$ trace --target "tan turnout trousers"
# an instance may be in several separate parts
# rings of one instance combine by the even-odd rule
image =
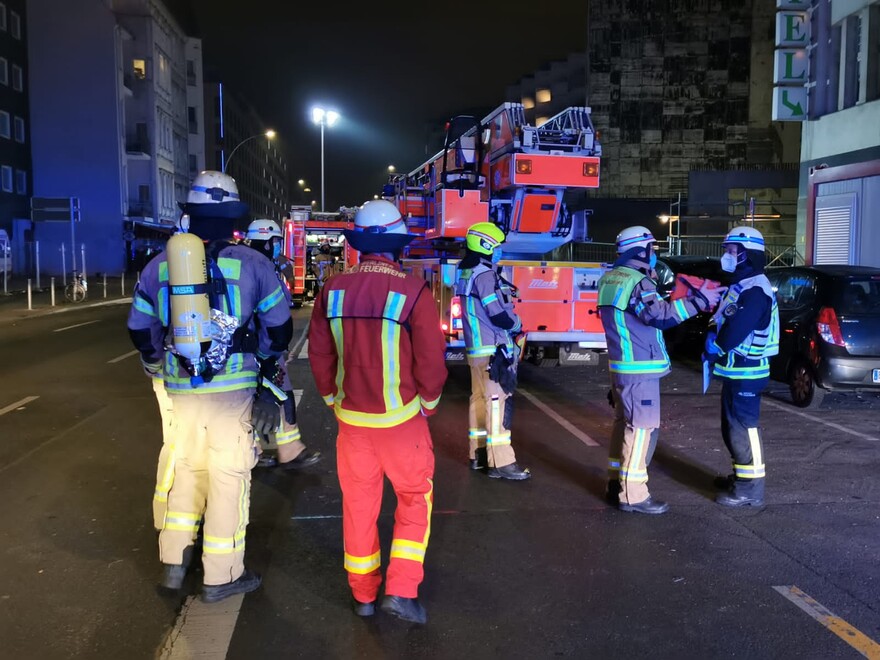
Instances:
[[[489,467],[503,467],[514,463],[516,459],[511,443],[511,431],[504,424],[505,405],[510,395],[506,394],[500,385],[489,378],[488,368],[491,357],[469,357],[467,359],[470,369],[472,390],[469,403],[469,457],[473,460],[477,448],[486,447]]]

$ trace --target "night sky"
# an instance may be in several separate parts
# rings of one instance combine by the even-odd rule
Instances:
[[[311,107],[318,102],[338,110],[343,117],[338,124],[325,130],[326,209],[358,205],[380,191],[390,163],[400,172],[412,171],[442,146],[432,142],[426,154],[426,143],[431,127],[441,127],[451,115],[473,113],[481,117],[503,102],[505,88],[553,60],[563,59],[586,46],[587,0],[560,0],[550,3],[513,1],[427,2],[352,2],[354,9],[336,3],[299,0],[190,0],[189,28],[203,40],[206,75],[223,81],[251,102],[268,126],[278,131],[287,148],[292,184],[304,177],[320,204],[320,129],[311,122]],[[184,0],[168,0],[174,10],[185,14]]]

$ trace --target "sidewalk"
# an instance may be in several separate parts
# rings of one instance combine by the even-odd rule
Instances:
[[[3,279],[0,273],[0,324],[52,313],[57,313],[90,306],[99,303],[123,299],[130,300],[136,281],[136,275],[126,276],[123,283],[122,277],[102,277],[93,276],[88,279],[88,295],[85,301],[78,303],[71,303],[65,299],[63,280],[59,277],[55,277],[54,307],[52,301],[51,278],[42,276],[40,282],[41,288],[37,290],[36,279],[31,279],[30,308],[28,297],[28,282],[26,278],[14,277],[7,278],[6,294],[3,290]]]

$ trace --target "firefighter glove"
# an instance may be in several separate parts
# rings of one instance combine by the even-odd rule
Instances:
[[[704,350],[709,360],[717,359],[717,357],[723,352],[716,342],[717,336],[716,332],[711,331],[707,335],[705,341]]]
[[[251,417],[251,423],[255,431],[259,434],[264,436],[276,430],[280,426],[281,412],[281,406],[279,401],[270,390],[261,387],[257,392],[253,403]]]

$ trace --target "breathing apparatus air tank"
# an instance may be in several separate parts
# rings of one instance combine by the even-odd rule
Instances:
[[[198,236],[188,233],[179,233],[174,235],[167,241],[166,254],[168,267],[170,302],[170,323],[174,349],[177,354],[186,359],[195,367],[199,364],[201,358],[211,345],[210,328],[211,319],[207,280],[206,258],[204,244]]]

